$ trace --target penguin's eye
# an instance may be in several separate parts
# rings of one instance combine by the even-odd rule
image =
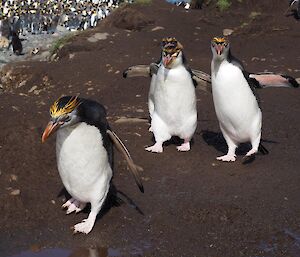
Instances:
[[[173,55],[172,53],[172,57],[177,57],[179,53],[174,53]]]
[[[163,52],[163,55],[164,57],[168,55],[167,54],[166,52]]]

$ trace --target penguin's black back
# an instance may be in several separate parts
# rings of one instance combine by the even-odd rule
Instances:
[[[15,31],[12,32],[12,36],[11,43],[13,48],[13,52],[17,55],[18,55],[22,54],[23,48],[22,43],[20,39]]]
[[[105,107],[99,103],[95,101],[87,99],[82,98],[78,98],[78,99],[80,103],[78,107],[77,108],[78,114],[76,114],[80,117],[80,121],[96,127],[98,128],[102,136],[103,142],[103,144],[108,154],[109,163],[110,163],[112,170],[113,168],[113,144],[106,131],[111,128],[110,127],[106,118],[107,115]]]

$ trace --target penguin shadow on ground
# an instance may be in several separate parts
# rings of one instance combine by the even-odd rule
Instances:
[[[207,145],[212,146],[219,152],[220,152],[225,155],[227,153],[228,149],[227,144],[221,132],[216,132],[204,130],[199,133],[207,144]],[[251,144],[249,143],[244,143],[240,144],[236,151],[236,155],[239,156],[245,156],[247,152],[251,149]],[[247,164],[253,162],[255,159],[255,155],[252,155],[251,158],[245,159],[243,160],[243,164]],[[258,154],[264,154],[262,155],[268,154],[268,151],[263,147],[262,151],[260,146]],[[269,143],[273,143],[277,144],[279,142],[268,140],[263,140],[262,138],[261,142],[264,143],[264,142]]]
[[[172,145],[179,146],[184,143],[184,140],[180,138],[177,136],[172,136],[169,140],[164,142],[163,144],[164,148],[166,146]],[[154,136],[155,135],[152,135],[152,139],[150,140],[154,143],[153,144],[156,142]],[[190,142],[190,144],[192,147],[194,143],[194,139],[193,138]]]
[[[124,204],[128,204],[128,205],[139,213],[139,214],[144,215],[143,211],[139,208],[135,202],[127,195],[123,192],[117,189],[113,183],[111,183],[109,191],[105,201],[102,207],[97,216],[96,220],[100,219],[109,212],[111,208],[115,207],[119,207]],[[71,196],[64,187],[59,193],[57,196],[57,198],[61,197],[65,197],[66,201],[71,198]],[[91,206],[89,202],[86,207],[81,211],[82,213],[89,214],[91,209]]]
[[[290,17],[291,16],[295,19],[299,21],[300,19],[300,11],[293,9],[295,10],[292,10],[286,14],[286,17]]]

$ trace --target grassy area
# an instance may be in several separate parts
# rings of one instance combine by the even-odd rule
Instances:
[[[231,4],[230,0],[218,0],[217,3],[217,5],[220,10],[220,11],[224,11],[228,9],[229,8]]]
[[[50,48],[50,54],[51,56],[55,54],[61,49],[73,38],[79,33],[76,32],[72,32],[74,33],[69,33],[66,35],[60,38],[53,42],[51,47]]]
[[[134,4],[145,5],[150,5],[152,2],[152,0],[134,0],[133,4],[134,2]]]

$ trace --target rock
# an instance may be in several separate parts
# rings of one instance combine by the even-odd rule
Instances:
[[[235,31],[232,29],[223,29],[223,35],[225,36],[229,36]]]
[[[20,108],[16,106],[12,106],[12,109],[19,112],[20,110],[18,109]]]
[[[164,30],[165,28],[161,26],[157,26],[153,28],[152,27],[151,31]]]
[[[37,87],[36,85],[32,87],[28,92],[29,93],[31,93],[38,88]]]
[[[25,80],[21,82],[20,82],[18,86],[18,87],[22,87],[25,86],[27,81]]]
[[[13,174],[10,175],[10,180],[13,181],[17,181],[17,175]]]
[[[15,196],[20,195],[20,189],[12,189],[10,193],[10,195]]]
[[[107,38],[109,34],[110,33],[105,33],[107,32],[103,33],[97,33],[94,35],[94,39],[95,38],[99,40],[103,40],[107,39]]]
[[[40,51],[38,47],[36,47],[31,50],[31,55],[35,55]]]
[[[1,36],[0,39],[0,48],[7,48],[9,46],[9,42],[8,38]]]

